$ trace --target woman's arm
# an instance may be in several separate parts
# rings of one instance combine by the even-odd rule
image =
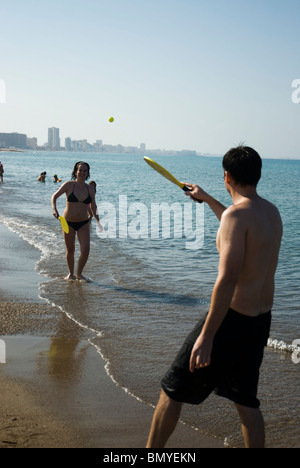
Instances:
[[[53,214],[54,217],[58,219],[59,218],[59,214],[56,207],[56,202],[58,198],[62,195],[67,192],[70,182],[65,182],[60,188],[57,192],[55,192],[51,198],[51,202]]]

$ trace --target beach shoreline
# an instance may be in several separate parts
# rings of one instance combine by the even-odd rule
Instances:
[[[44,303],[38,296],[38,276],[34,268],[35,258],[22,265],[21,269],[14,271],[10,262],[8,270],[0,263],[1,274],[0,293],[0,338],[6,345],[6,362],[0,364],[0,379],[2,402],[0,409],[0,448],[141,448],[145,447],[154,409],[135,399],[120,388],[110,379],[105,370],[105,362],[89,340],[91,338],[88,331],[80,329],[63,314],[61,310]],[[204,434],[180,423],[166,448],[223,448],[223,441]],[[18,248],[24,251],[27,246],[23,240],[0,223],[0,235],[6,239],[6,250],[13,258]],[[25,297],[23,289],[19,295],[18,284],[24,289],[19,279],[23,274],[26,279],[27,293]]]

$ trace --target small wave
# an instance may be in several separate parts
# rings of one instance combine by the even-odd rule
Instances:
[[[267,345],[268,347],[285,353],[292,354],[293,352],[298,350],[298,347],[293,345],[294,344],[289,344],[281,340],[270,338]]]
[[[39,299],[46,302],[50,306],[58,308],[64,315],[78,326],[83,329],[90,331],[98,337],[102,337],[103,336],[103,332],[90,327],[77,320],[72,314],[68,312],[61,306],[41,295],[39,295]]]
[[[88,339],[89,343],[93,346],[106,364],[105,364],[104,368],[108,377],[109,377],[116,386],[122,390],[127,394],[136,400],[142,403],[146,404],[151,407],[154,408],[154,406],[150,404],[147,403],[140,398],[129,390],[128,388],[120,385],[117,381],[113,375],[110,370],[110,363],[109,359],[105,357],[101,349],[101,347],[93,342],[93,339]],[[99,334],[98,337],[100,336]]]
[[[44,225],[26,221],[22,220],[21,221],[17,218],[5,217],[1,218],[1,222],[12,232],[16,234],[26,242],[41,252],[41,256],[40,260],[36,263],[36,269],[38,269],[39,265],[43,260],[52,256],[54,252],[57,253],[58,251],[58,243],[57,241],[58,237],[57,233],[50,230]]]
[[[102,337],[103,337],[103,332],[90,327],[86,325],[74,318],[72,314],[68,312],[61,306],[41,295],[39,295],[39,299],[46,302],[50,306],[58,308],[67,318],[73,322],[78,326],[83,329],[87,330],[96,335],[88,339],[89,344],[95,348],[97,353],[98,353],[105,363],[104,368],[107,375],[117,387],[121,389],[127,394],[136,400],[142,403],[146,404],[154,409],[154,406],[145,402],[127,388],[120,385],[117,381],[113,375],[110,370],[110,361],[103,353],[100,346],[93,341]]]

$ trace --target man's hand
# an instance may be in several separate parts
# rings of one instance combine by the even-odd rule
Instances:
[[[196,341],[191,354],[190,363],[190,372],[194,373],[194,370],[209,366],[211,363],[211,355],[213,344],[213,339],[207,338],[201,334]]]
[[[202,189],[198,186],[194,184],[184,183],[190,190],[190,191],[185,192],[187,196],[189,196],[195,201],[206,201],[208,197],[208,194]]]

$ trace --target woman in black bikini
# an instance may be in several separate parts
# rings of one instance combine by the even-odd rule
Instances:
[[[59,214],[56,207],[56,200],[65,193],[67,198],[66,208],[63,215],[66,219],[70,228],[69,234],[63,233],[66,246],[66,257],[69,270],[69,275],[65,278],[68,280],[75,280],[90,281],[81,274],[88,259],[90,247],[90,235],[89,210],[90,208],[94,217],[99,223],[99,218],[97,214],[97,208],[95,200],[95,192],[93,187],[86,184],[86,180],[90,177],[90,167],[87,163],[79,161],[75,164],[72,175],[72,180],[63,184],[59,190],[53,195],[51,200],[54,218],[58,218]],[[74,277],[74,262],[75,244],[76,232],[80,246],[80,255],[78,263],[77,273]]]

